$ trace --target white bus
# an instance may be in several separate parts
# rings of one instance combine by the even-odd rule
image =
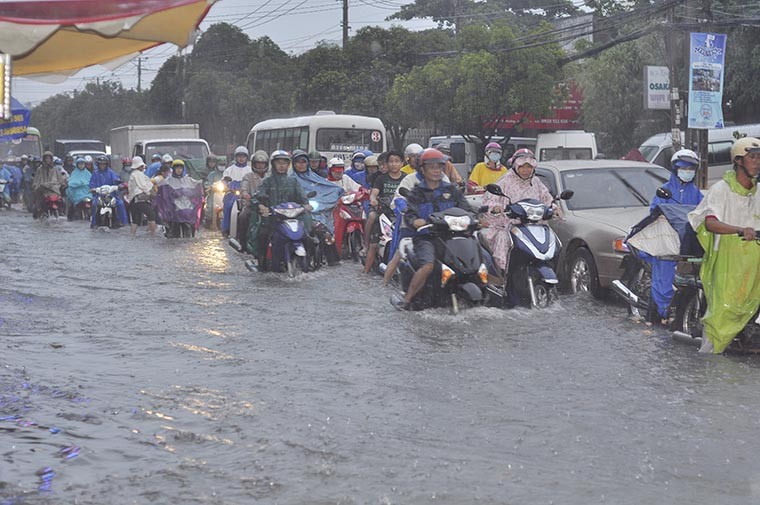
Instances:
[[[318,151],[329,160],[334,156],[348,161],[356,150],[369,150],[377,154],[387,150],[387,137],[385,127],[380,119],[371,117],[336,114],[331,111],[321,111],[313,116],[266,120],[256,124],[249,133],[246,144],[251,154],[258,150],[263,150],[269,154],[276,150],[281,149],[291,152],[296,149],[301,149],[307,152]]]

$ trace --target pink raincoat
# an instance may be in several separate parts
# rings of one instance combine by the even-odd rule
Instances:
[[[503,214],[495,215],[488,214],[487,220],[488,226],[479,231],[492,251],[494,262],[497,268],[506,271],[509,261],[509,257],[513,244],[510,231],[513,221]],[[534,199],[540,201],[548,206],[552,205],[553,197],[541,180],[535,176],[529,180],[523,180],[513,170],[509,171],[495,182],[513,203],[527,199]],[[489,210],[497,206],[505,209],[510,202],[506,198],[485,192],[482,204],[489,206]]]

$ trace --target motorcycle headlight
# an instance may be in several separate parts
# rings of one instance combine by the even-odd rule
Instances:
[[[471,223],[471,218],[468,216],[444,216],[444,220],[447,224],[449,229],[452,231],[463,231],[467,230]]]
[[[278,209],[279,208],[274,209],[275,213],[276,213],[288,219],[293,219],[297,217],[304,211],[304,207],[298,207],[294,208],[290,208]]]
[[[356,197],[356,193],[350,193],[352,194],[345,195],[341,197],[341,200],[343,204],[348,205],[352,204],[354,201]]]
[[[519,204],[525,212],[528,220],[536,222],[542,220],[545,212],[545,206],[542,204],[537,205],[528,203],[519,203]]]
[[[488,283],[488,272],[487,268],[485,264],[481,263],[481,264],[478,270],[478,276],[481,281],[484,285]]]
[[[448,282],[455,274],[454,270],[444,264],[442,264],[441,273],[441,286],[445,286]]]
[[[223,181],[218,181],[213,184],[213,190],[217,192],[225,192],[226,190],[226,186]]]

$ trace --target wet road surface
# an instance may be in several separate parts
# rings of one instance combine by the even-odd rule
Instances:
[[[559,305],[542,312],[480,308],[453,317],[443,310],[400,314],[387,303],[391,291],[376,278],[364,278],[353,263],[290,280],[271,274],[249,274],[241,258],[212,233],[185,242],[128,235],[128,231],[93,232],[81,223],[34,223],[26,212],[0,212],[4,256],[0,269],[0,504],[42,503],[355,504],[540,504],[641,503],[747,504],[760,502],[760,408],[760,361],[756,358],[698,356],[695,349],[671,341],[666,333],[627,320],[622,306],[585,297],[561,297]]]

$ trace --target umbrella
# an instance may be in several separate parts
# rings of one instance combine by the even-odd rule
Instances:
[[[118,1],[94,0],[13,0],[0,2],[0,52],[13,56],[13,75],[30,77],[55,74],[65,77],[83,68],[98,64],[116,67],[132,59],[141,52],[166,42],[184,47],[193,42],[200,23],[216,0],[122,0]]]

